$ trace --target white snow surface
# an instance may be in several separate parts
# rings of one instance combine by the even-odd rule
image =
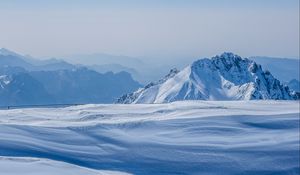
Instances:
[[[124,95],[118,99],[117,103],[164,103],[182,100],[255,100],[262,99],[285,100],[291,100],[296,98],[290,90],[279,82],[270,72],[263,70],[261,66],[257,64],[253,61],[239,56],[232,53],[224,53],[219,56],[212,57],[211,59],[206,58],[195,61],[181,71],[176,71],[172,70],[167,76],[155,83],[151,83],[145,87],[133,93]]]
[[[10,79],[7,75],[0,75],[0,88],[2,88],[2,90],[5,86],[9,84],[11,80]]]
[[[214,116],[252,115],[274,115],[294,113],[300,112],[298,108],[299,101],[258,101],[181,101],[163,104],[115,104],[103,104],[99,105],[95,104],[75,106],[63,108],[30,108],[6,110],[0,110],[0,124],[27,125],[39,126],[58,127],[81,126],[90,126],[100,124],[118,124],[134,122],[139,122],[163,120],[180,119],[198,118]]]
[[[180,101],[166,104],[117,104],[73,106],[64,108],[37,108],[0,110],[0,162],[0,174],[49,174],[56,172],[55,174],[101,174],[118,173],[141,174],[299,174],[300,170],[299,163],[299,101]],[[36,173],[40,171],[45,173]]]
[[[7,175],[128,175],[128,173],[124,173],[115,171],[103,171],[90,169],[63,162],[56,161],[45,159],[38,158],[16,157],[0,157],[0,174]]]

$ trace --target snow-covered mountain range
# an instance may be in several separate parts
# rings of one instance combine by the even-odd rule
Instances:
[[[40,60],[25,56],[20,55],[11,51],[2,48],[0,51],[0,106],[40,105],[53,104],[65,104],[88,103],[112,103],[121,95],[132,91],[140,87],[140,84],[133,79],[129,73],[125,72],[119,72],[113,73],[111,72],[99,73],[83,66],[74,65],[58,59]]]
[[[185,68],[181,72],[173,68],[168,75],[157,82],[149,84],[143,88],[141,88],[134,92],[123,96],[118,99],[117,103],[162,103],[183,100],[254,100],[263,99],[286,100],[291,100],[299,98],[299,95],[290,90],[288,86],[284,86],[280,81],[273,77],[269,71],[264,71],[260,65],[253,61],[239,56],[232,53],[224,53],[219,56],[197,60]]]

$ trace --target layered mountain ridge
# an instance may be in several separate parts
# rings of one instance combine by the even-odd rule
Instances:
[[[12,106],[41,105],[66,104],[104,103],[112,103],[121,95],[132,91],[141,86],[140,84],[132,78],[130,74],[126,72],[114,72],[99,73],[82,66],[73,65],[58,59],[42,60],[38,60],[26,57],[5,49],[0,49],[0,107]]]
[[[144,87],[132,93],[124,95],[118,99],[117,103],[163,103],[181,100],[257,100],[261,99],[288,100],[298,99],[300,95],[290,90],[288,86],[285,86],[268,71],[264,71],[260,65],[250,59],[244,58],[229,52],[226,52],[218,56],[213,57],[210,59],[206,58],[195,61],[181,71],[173,70],[167,76],[155,83],[151,83]]]

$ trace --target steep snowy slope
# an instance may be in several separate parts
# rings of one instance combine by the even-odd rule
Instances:
[[[120,103],[162,103],[183,100],[243,100],[266,99],[287,100],[296,99],[296,96],[290,91],[288,87],[281,84],[279,80],[275,79],[269,71],[263,71],[261,66],[248,59],[244,59],[239,56],[232,53],[223,53],[222,55],[214,57],[210,59],[201,59],[193,63],[181,71],[173,70],[163,79],[155,83],[151,83],[145,87],[133,93],[122,96],[117,102]]]
[[[250,57],[250,59],[261,65],[262,65],[263,68],[269,70],[276,78],[282,82],[287,82],[293,79],[299,79],[300,71],[299,64],[300,66],[300,59],[284,58],[279,58],[260,56],[256,56],[254,57]]]

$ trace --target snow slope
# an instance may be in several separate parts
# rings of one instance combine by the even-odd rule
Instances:
[[[251,60],[239,56],[232,53],[224,53],[209,59],[207,58],[198,60],[185,68],[181,71],[173,70],[163,79],[155,83],[151,83],[145,87],[129,94],[127,94],[118,99],[117,103],[163,103],[181,100],[247,100],[264,99],[287,100],[297,99],[296,95],[290,91],[288,87],[281,84],[279,80],[275,79],[269,71],[263,71],[262,67]]]
[[[6,172],[0,171],[0,174],[18,174],[18,169],[13,170],[7,165],[14,165],[29,172],[37,168],[43,169],[47,172],[53,170],[67,174],[75,174],[84,171],[93,174],[94,170],[100,174],[108,170],[117,173],[144,174],[300,174],[299,159],[299,101],[185,101],[166,104],[94,105],[87,105],[62,108],[40,108],[4,110],[0,110],[0,157],[0,167],[7,167]],[[20,159],[39,160],[35,163],[21,163],[11,157],[23,157]]]

